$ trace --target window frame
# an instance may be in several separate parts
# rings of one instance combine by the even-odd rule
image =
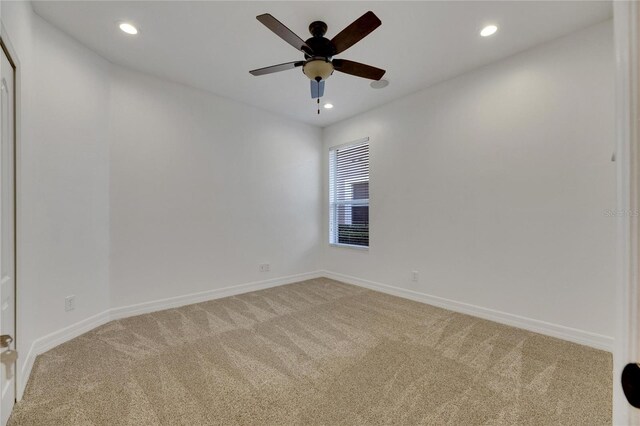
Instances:
[[[370,216],[368,221],[369,227],[368,242],[368,246],[332,242],[333,237],[332,226],[338,219],[335,217],[337,209],[332,208],[333,204],[357,204],[366,205],[370,209],[371,189],[370,184],[371,152],[370,137],[365,137],[349,142],[328,147],[328,199],[328,243],[330,247],[344,248],[368,251],[371,244],[371,235]],[[352,146],[361,145],[365,143],[369,145],[369,181],[369,198],[358,200],[351,200],[344,202],[334,203],[331,196],[333,191],[332,186],[336,184],[332,178],[333,171],[331,165],[331,155],[333,151],[346,148]]]

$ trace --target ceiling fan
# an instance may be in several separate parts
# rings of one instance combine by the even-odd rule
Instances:
[[[344,29],[330,40],[324,37],[328,27],[323,21],[314,21],[308,26],[312,37],[304,41],[287,27],[270,14],[262,14],[255,18],[281,38],[298,50],[304,53],[304,60],[290,62],[249,71],[252,75],[258,76],[291,69],[301,67],[303,72],[311,81],[311,98],[318,99],[323,96],[325,80],[335,71],[373,80],[380,80],[385,73],[385,70],[357,62],[341,59],[331,59],[335,55],[340,54],[361,40],[382,24],[380,20],[373,12],[368,11]]]

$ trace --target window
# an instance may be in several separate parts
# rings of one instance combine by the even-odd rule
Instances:
[[[369,147],[368,138],[357,142],[330,149],[329,172],[329,178],[330,216],[329,220],[330,244],[364,247],[369,247]]]

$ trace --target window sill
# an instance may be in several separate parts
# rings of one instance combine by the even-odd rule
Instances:
[[[369,250],[369,246],[364,246],[345,244],[333,243],[329,243],[329,246],[333,247],[353,249],[363,251],[367,251]]]

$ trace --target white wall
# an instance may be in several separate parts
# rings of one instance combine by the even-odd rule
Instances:
[[[38,17],[27,2],[2,2],[1,17],[20,61],[22,86],[19,174],[18,332],[20,396],[36,354],[109,319],[110,308],[318,270],[321,217],[321,131],[215,96],[125,70],[111,64]],[[65,313],[63,300],[68,294],[76,297],[76,310]],[[271,263],[270,273],[258,273],[261,261]]]
[[[321,129],[290,121],[241,104],[114,66],[35,15],[27,2],[2,2],[1,17],[21,63],[22,91],[19,172],[19,220],[18,343],[21,393],[36,354],[108,319],[111,308],[318,270],[321,219]],[[76,295],[76,310],[64,312],[64,297]],[[270,262],[272,272],[258,273],[258,263]]]
[[[192,89],[125,70],[104,60],[34,14],[28,2],[2,2],[1,16],[21,64],[22,87],[19,186],[18,350],[21,393],[36,353],[109,319],[109,309],[144,302],[318,270],[321,221],[321,129],[289,121],[268,113]],[[65,313],[63,300],[68,295],[76,296],[76,310]],[[258,263],[270,262],[272,272],[258,273]]]
[[[19,182],[21,237],[19,252],[18,349],[26,355],[33,342],[115,307],[312,271],[319,268],[601,335],[613,336],[613,286],[615,270],[615,218],[605,217],[604,210],[615,208],[615,171],[610,159],[613,147],[613,54],[610,23],[602,24],[446,82],[323,130],[304,125],[231,101],[112,65],[41,20],[26,3],[2,2],[2,17],[23,67],[22,133]],[[326,151],[329,146],[365,137],[371,137],[371,250],[360,252],[326,245]],[[64,296],[76,294],[77,310],[64,313]],[[260,262],[271,262],[271,273],[258,273]],[[410,282],[411,270],[420,271],[420,282]],[[30,361],[22,356],[20,368]]]
[[[17,2],[2,2],[2,18],[21,65],[21,124],[22,136],[19,147],[18,174],[19,207],[18,218],[19,235],[17,308],[18,322],[17,342],[19,353],[19,371],[30,368],[28,354],[35,340],[107,309],[109,305],[109,211],[108,207],[109,185],[108,109],[109,105],[109,66],[108,62],[54,28],[34,14],[29,3]],[[76,295],[76,311],[64,312],[64,298],[68,295]]]
[[[328,147],[369,136],[371,153],[370,251],[329,247],[326,226],[323,238],[323,265],[329,271],[609,337],[614,335],[615,218],[605,216],[605,209],[615,209],[615,166],[610,160],[614,146],[613,86],[614,78],[612,23],[607,22],[503,60],[324,129],[326,182]],[[419,283],[411,282],[411,270],[420,271]],[[328,208],[325,194],[325,218]]]
[[[111,178],[110,201],[111,223],[111,305],[115,307],[317,270],[321,226],[321,129],[291,121],[260,110],[179,85],[113,66],[111,104]],[[271,263],[271,273],[259,273],[258,263]]]

